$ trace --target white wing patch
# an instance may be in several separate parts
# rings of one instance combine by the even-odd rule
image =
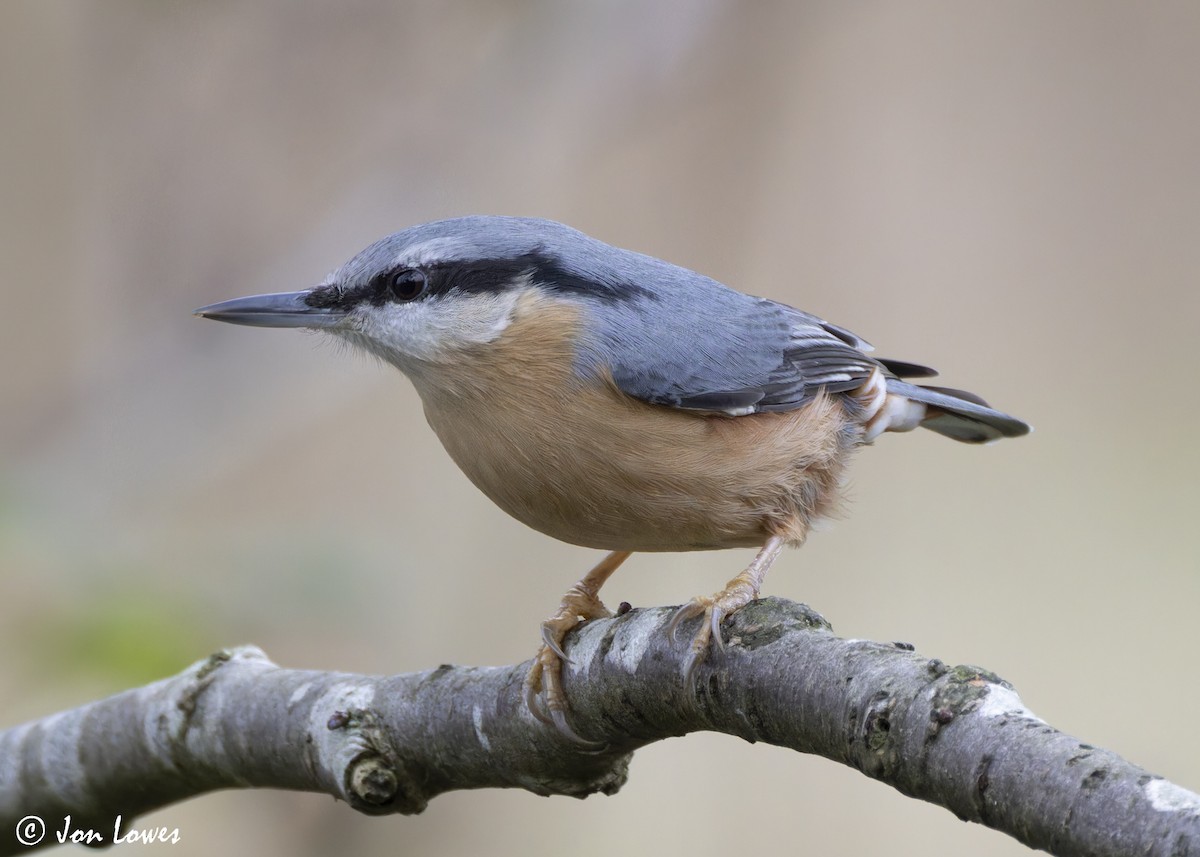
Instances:
[[[752,405],[742,407],[725,409],[718,412],[731,417],[737,417],[750,415],[757,412],[757,407]]]

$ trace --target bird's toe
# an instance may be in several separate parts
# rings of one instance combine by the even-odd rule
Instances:
[[[542,643],[524,682],[525,703],[533,716],[544,724],[553,726],[565,737],[582,748],[593,751],[599,751],[608,745],[582,738],[570,726],[567,720],[569,705],[562,683],[563,668],[572,662],[565,651],[564,642],[568,633],[582,623],[593,619],[611,616],[604,604],[594,595],[575,587],[564,597],[558,611],[543,623],[540,630]]]
[[[567,719],[569,704],[562,686],[563,659],[548,643],[541,647],[526,677],[523,688],[525,703],[531,714],[545,725],[552,726],[564,737],[584,750],[598,752],[606,748],[607,744],[583,738],[571,727]]]
[[[720,628],[724,619],[757,597],[757,583],[744,573],[729,582],[725,589],[711,596],[696,597],[676,610],[667,625],[666,631],[672,643],[677,642],[677,631],[681,624],[698,616],[702,618],[690,642],[689,650],[682,663],[681,670],[685,683],[690,685],[694,680],[697,669],[708,659],[711,649],[723,654],[726,645]]]
[[[710,600],[702,597],[697,597],[676,609],[672,615],[666,627],[666,633],[672,645],[678,642],[677,631],[681,624],[707,612],[710,605]]]

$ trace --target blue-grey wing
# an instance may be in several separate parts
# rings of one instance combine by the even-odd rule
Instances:
[[[647,402],[684,409],[735,414],[792,410],[811,400],[819,391],[844,392],[858,388],[881,363],[864,353],[872,347],[853,333],[817,317],[776,302],[723,290],[709,292],[692,305],[675,305],[671,313],[663,313],[661,305],[633,305],[609,354],[609,365],[614,379],[621,391]]]

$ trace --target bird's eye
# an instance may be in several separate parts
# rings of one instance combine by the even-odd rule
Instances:
[[[420,297],[427,291],[427,278],[423,271],[416,269],[403,269],[392,275],[390,282],[390,291],[395,301],[402,302],[410,302]]]

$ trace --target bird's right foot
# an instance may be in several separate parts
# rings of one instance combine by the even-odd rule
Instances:
[[[728,582],[724,589],[710,596],[698,596],[678,609],[672,616],[667,626],[667,633],[671,641],[675,643],[677,627],[683,622],[698,616],[703,617],[699,627],[693,637],[681,671],[686,685],[693,686],[697,668],[706,661],[711,647],[723,650],[724,644],[720,628],[724,618],[757,598],[765,575],[785,545],[782,536],[772,536],[746,569]]]

